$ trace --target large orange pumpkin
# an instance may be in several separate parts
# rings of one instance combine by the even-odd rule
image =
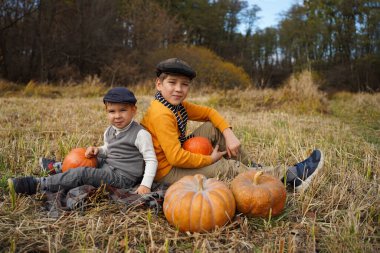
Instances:
[[[281,213],[285,206],[286,198],[286,190],[284,184],[277,178],[261,171],[251,170],[240,174],[231,182],[231,189],[235,198],[238,211],[249,216],[258,217],[264,217],[275,216]]]
[[[209,139],[205,137],[197,136],[195,137],[193,137],[187,140],[183,143],[183,148],[188,151],[194,153],[206,155],[210,155],[212,153],[213,149],[213,148]]]
[[[185,176],[170,186],[166,192],[163,205],[163,210],[166,218],[170,224],[176,226],[180,231],[201,232],[209,231],[217,227],[220,227],[224,225],[234,217],[236,207],[234,198],[232,193],[226,184],[213,178],[208,179],[203,175],[197,174],[193,176]]]
[[[91,158],[87,158],[85,157],[85,153],[86,149],[84,148],[76,148],[74,149],[73,149],[68,153],[64,159],[62,166],[62,172],[65,172],[70,169],[74,169],[80,167],[91,167],[95,168],[97,165],[97,160],[95,157]]]

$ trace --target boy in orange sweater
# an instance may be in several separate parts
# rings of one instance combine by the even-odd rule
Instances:
[[[198,105],[185,101],[190,88],[192,79],[196,76],[195,71],[185,62],[175,57],[161,62],[156,67],[157,78],[155,84],[157,92],[153,101],[143,117],[141,125],[152,134],[153,143],[158,162],[158,166],[155,181],[171,184],[186,175],[203,174],[207,177],[215,177],[219,175],[232,176],[245,171],[253,167],[258,167],[241,148],[241,143],[232,130],[229,124],[216,110],[209,107]],[[323,155],[321,151],[315,149],[309,158],[287,169],[285,178],[283,171],[279,177],[286,179],[287,184],[292,185],[298,190],[304,189],[309,185],[312,178],[319,172],[323,165]],[[215,148],[210,156],[192,153],[183,149],[182,143],[193,136],[202,136],[208,138]],[[186,126],[188,120],[205,122],[190,135],[186,136]],[[269,167],[264,170],[271,170]]]

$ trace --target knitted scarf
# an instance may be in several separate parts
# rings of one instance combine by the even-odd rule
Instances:
[[[178,138],[182,145],[187,139],[188,139],[192,137],[192,135],[190,135],[186,137],[186,129],[188,117],[186,110],[182,104],[177,105],[175,106],[169,103],[162,95],[159,91],[155,94],[155,99],[162,103],[163,105],[171,110],[175,116],[177,121],[177,124],[181,134],[180,134],[179,138]],[[178,115],[178,111],[179,113],[181,115]]]

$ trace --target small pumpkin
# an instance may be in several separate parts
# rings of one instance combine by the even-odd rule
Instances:
[[[89,158],[85,157],[85,154],[86,148],[73,148],[65,157],[62,166],[62,172],[66,172],[67,170],[74,169],[80,167],[91,167],[95,168],[97,165],[97,160],[95,157]]]
[[[183,143],[183,148],[188,151],[194,153],[198,154],[209,155],[212,153],[213,149],[212,145],[209,139],[205,137],[200,136],[197,136],[190,138]]]
[[[185,176],[170,186],[166,192],[163,205],[163,210],[166,218],[170,224],[176,226],[180,231],[201,232],[209,231],[222,226],[232,219],[235,213],[236,206],[233,194],[225,183],[213,178],[208,179],[203,175],[197,174],[193,176]]]
[[[236,201],[237,210],[246,215],[256,217],[264,217],[275,216],[281,213],[285,207],[286,197],[286,189],[283,183],[277,178],[261,171],[249,170],[251,171],[244,172],[240,174],[235,178],[233,180],[231,184],[231,189]]]

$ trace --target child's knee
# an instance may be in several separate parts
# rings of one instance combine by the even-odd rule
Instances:
[[[215,128],[211,121],[206,121],[208,122],[204,122],[203,125],[205,128]]]
[[[212,124],[213,123],[209,121],[204,123],[193,132],[194,135],[197,136],[202,136],[208,138],[213,141],[214,141],[221,138],[222,136],[222,135],[218,128],[217,128]]]
[[[203,122],[203,126],[206,130],[207,131],[215,134],[219,132],[220,132],[218,128],[215,127],[212,123],[213,122],[208,121],[204,123]]]

